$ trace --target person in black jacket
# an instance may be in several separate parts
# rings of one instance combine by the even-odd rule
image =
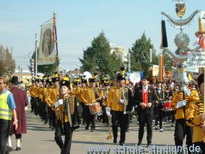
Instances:
[[[152,127],[153,113],[154,103],[155,101],[154,90],[150,85],[149,87],[149,82],[148,78],[144,77],[141,81],[143,83],[141,83],[142,85],[136,88],[135,91],[134,96],[134,100],[136,104],[138,107],[138,112],[139,128],[138,141],[138,145],[141,145],[144,133],[144,127],[146,123],[147,125],[147,145],[148,147],[151,143],[152,139]]]

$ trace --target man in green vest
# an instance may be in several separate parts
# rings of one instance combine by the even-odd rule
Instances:
[[[6,154],[7,150],[6,147],[6,143],[7,145],[10,129],[10,124],[13,117],[13,124],[15,127],[16,130],[18,127],[18,122],[16,114],[16,110],[15,109],[16,107],[12,93],[7,89],[8,85],[8,81],[6,77],[0,77],[0,154]]]

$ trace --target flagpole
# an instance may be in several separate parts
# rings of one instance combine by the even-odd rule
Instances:
[[[38,70],[37,65],[38,67],[37,60],[37,42],[38,42],[37,38],[37,34],[35,34],[35,76],[37,76]]]
[[[56,21],[56,14],[57,13],[53,12],[53,25],[55,33],[56,49],[57,63],[57,69],[59,73],[59,62],[60,64],[59,60],[58,47],[57,34]]]

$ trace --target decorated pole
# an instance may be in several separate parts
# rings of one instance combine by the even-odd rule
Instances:
[[[164,76],[164,58],[162,53],[161,52],[159,59],[159,73],[158,80],[161,82],[163,82],[164,78],[163,74]]]

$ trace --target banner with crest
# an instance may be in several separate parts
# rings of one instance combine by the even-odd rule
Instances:
[[[38,65],[45,65],[54,64],[56,60],[57,53],[56,46],[56,29],[52,19],[45,23],[46,24],[41,25],[41,30],[39,46],[38,51],[38,62],[37,60]]]

